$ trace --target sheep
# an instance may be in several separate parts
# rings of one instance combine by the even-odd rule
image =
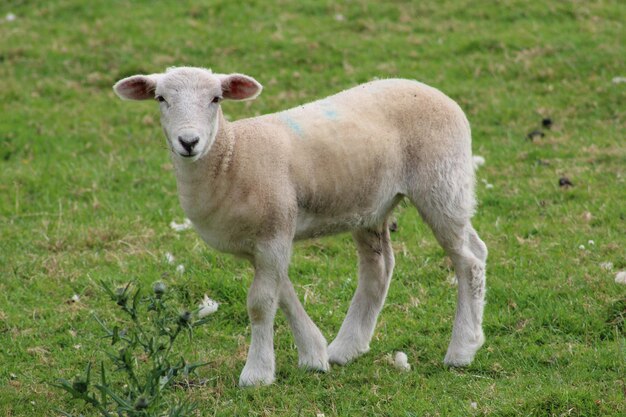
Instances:
[[[276,376],[273,342],[273,322],[278,307],[284,312],[293,333],[301,367],[326,373],[330,363],[344,365],[368,351],[377,318],[385,300],[395,262],[388,229],[389,215],[402,199],[408,199],[417,209],[453,263],[458,280],[458,300],[452,335],[443,363],[448,366],[467,366],[484,342],[482,326],[487,249],[470,222],[475,210],[474,179],[470,125],[459,106],[440,91],[414,80],[388,79],[369,82],[317,101],[288,110],[232,122],[226,121],[221,109],[222,100],[252,100],[260,94],[263,87],[254,78],[241,74],[218,74],[202,68],[178,67],[159,74],[130,76],[115,83],[114,90],[120,98],[130,100],[156,99],[159,103],[162,124],[175,171],[180,204],[201,238],[211,247],[249,260],[256,269],[247,298],[247,308],[251,324],[251,340],[247,359],[239,380],[240,386],[272,384]],[[330,346],[302,306],[287,275],[294,240],[351,231],[360,257],[358,286],[340,330]]]

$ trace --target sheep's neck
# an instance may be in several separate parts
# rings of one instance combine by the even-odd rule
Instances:
[[[214,209],[214,205],[221,200],[228,187],[224,178],[232,162],[233,152],[235,143],[234,138],[228,122],[224,118],[220,108],[218,115],[218,130],[213,144],[205,156],[194,162],[187,161],[173,154],[172,159],[175,170],[178,190],[181,206],[189,218],[193,221],[197,219],[206,217]]]

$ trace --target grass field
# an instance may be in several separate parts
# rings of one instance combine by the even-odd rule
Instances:
[[[614,283],[615,272],[626,269],[626,84],[611,81],[626,74],[626,3],[618,1],[583,2],[467,1],[374,2],[280,1],[104,1],[54,0],[43,2],[4,0],[0,8],[0,416],[55,416],[54,408],[93,414],[48,384],[59,377],[72,378],[88,361],[103,359],[101,334],[92,312],[110,320],[115,310],[96,283],[102,279],[122,284],[132,279],[148,287],[159,278],[180,292],[182,300],[195,305],[206,292],[222,305],[184,350],[187,357],[211,362],[199,372],[207,385],[174,393],[198,401],[202,416],[362,416],[428,416],[471,415],[602,416],[626,414],[626,287]],[[153,102],[126,104],[115,97],[110,86],[130,74],[159,72],[172,65],[207,66],[218,72],[242,72],[253,76],[266,87],[257,101],[223,104],[231,120],[284,109],[378,77],[412,77],[443,90],[464,108],[472,125],[474,151],[487,160],[478,173],[479,207],[473,224],[489,247],[487,304],[484,323],[487,342],[468,369],[448,370],[442,362],[450,335],[456,296],[450,265],[432,235],[411,207],[397,209],[399,229],[393,236],[397,262],[393,281],[369,353],[346,367],[334,367],[328,375],[299,371],[293,339],[281,314],[276,323],[277,383],[267,388],[237,389],[250,332],[244,300],[253,272],[247,263],[208,249],[192,231],[174,232],[168,224],[184,217],[177,200],[174,178]],[[348,234],[298,244],[289,274],[309,314],[330,342],[338,330],[356,285],[356,252]],[[407,353],[413,370],[402,374],[388,364],[388,356],[399,349]],[[555,122],[542,138],[525,139],[547,116]],[[180,278],[163,257],[169,251],[187,268]],[[574,187],[558,187],[561,176],[569,177]],[[601,267],[602,262],[613,262],[612,271]],[[68,303],[73,294],[81,295],[78,303]]]

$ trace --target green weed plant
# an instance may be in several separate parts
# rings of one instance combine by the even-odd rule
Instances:
[[[103,338],[110,340],[110,347],[106,354],[109,360],[100,362],[98,383],[92,380],[92,362],[88,362],[84,372],[73,380],[59,379],[55,386],[70,393],[73,400],[80,400],[90,405],[104,417],[178,417],[189,416],[197,406],[194,402],[179,399],[171,402],[166,395],[177,379],[188,379],[198,367],[206,365],[202,363],[189,363],[173,349],[180,335],[186,334],[191,343],[193,329],[209,321],[209,317],[199,317],[200,307],[195,313],[185,310],[181,312],[173,304],[171,296],[162,282],[156,282],[153,287],[153,293],[143,297],[140,286],[135,287],[130,283],[113,291],[104,281],[100,285],[118,307],[125,319],[123,328],[120,324],[109,326],[95,314],[94,317],[104,332]],[[113,381],[106,375],[121,373],[122,377]],[[64,416],[72,417],[70,413],[62,412]]]

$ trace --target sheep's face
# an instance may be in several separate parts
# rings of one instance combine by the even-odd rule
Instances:
[[[207,155],[216,138],[219,127],[220,103],[223,99],[246,100],[255,98],[262,91],[262,86],[253,78],[240,74],[213,74],[210,70],[198,68],[183,67],[169,69],[165,74],[138,75],[126,78],[115,84],[114,90],[123,99],[139,100],[154,99],[159,103],[161,114],[161,122],[170,149],[176,157],[189,161],[196,161]]]

